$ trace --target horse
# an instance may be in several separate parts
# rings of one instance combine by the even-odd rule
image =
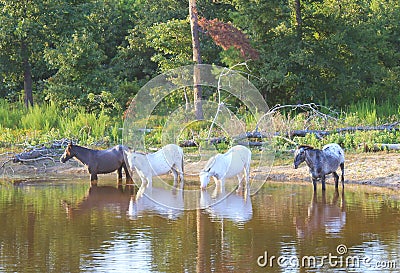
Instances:
[[[208,184],[211,176],[212,177],[217,185],[220,181],[223,187],[226,178],[237,176],[239,183],[238,191],[242,190],[242,177],[239,175],[243,170],[247,188],[249,184],[250,174],[251,151],[247,147],[240,145],[236,145],[229,149],[226,153],[222,154],[218,154],[210,158],[203,169],[199,174],[201,186],[199,187],[203,190],[205,190]]]
[[[300,164],[305,161],[309,168],[312,179],[314,191],[316,191],[316,183],[318,179],[321,179],[322,186],[322,190],[325,191],[325,175],[332,173],[334,177],[335,183],[335,187],[337,190],[338,186],[339,176],[336,172],[340,165],[341,171],[341,177],[342,187],[344,190],[344,161],[345,163],[344,153],[343,149],[336,143],[332,143],[326,145],[320,150],[307,145],[301,145],[296,149],[294,159],[294,168],[297,169]]]
[[[140,178],[142,183],[141,187],[145,186],[150,187],[152,186],[152,177],[166,174],[171,171],[174,177],[174,186],[176,187],[179,175],[181,185],[183,188],[184,173],[183,158],[184,156],[182,148],[175,144],[168,144],[158,151],[154,153],[144,154],[146,153],[124,151],[125,157],[126,155],[127,164],[132,171],[135,169]]]
[[[95,150],[76,145],[69,143],[60,159],[60,162],[63,163],[67,162],[70,158],[75,158],[86,166],[89,172],[91,184],[92,186],[97,185],[98,179],[98,174],[104,174],[113,172],[117,169],[118,177],[118,181],[122,181],[122,168],[124,168],[125,173],[127,182],[132,180],[131,179],[128,168],[126,166],[124,159],[124,155],[123,151],[127,150],[127,148],[121,145],[115,146],[106,150]]]

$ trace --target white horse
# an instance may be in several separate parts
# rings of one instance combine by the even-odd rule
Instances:
[[[199,174],[201,185],[201,189],[205,189],[209,183],[210,177],[213,177],[216,183],[221,182],[221,186],[224,186],[225,179],[237,176],[239,181],[239,185],[238,192],[242,189],[243,185],[242,181],[242,177],[240,177],[240,174],[243,170],[246,182],[246,187],[249,185],[250,173],[251,151],[246,147],[241,145],[237,145],[228,150],[225,154],[218,154],[210,158],[203,169]]]
[[[152,186],[152,177],[166,174],[171,171],[174,177],[174,186],[177,187],[178,176],[179,174],[181,186],[183,186],[184,173],[183,166],[183,156],[184,156],[182,148],[174,144],[168,144],[158,151],[154,153],[144,154],[145,153],[131,152],[125,151],[126,158],[128,163],[128,167],[132,170],[136,170],[142,182],[141,188],[145,186],[150,187]]]

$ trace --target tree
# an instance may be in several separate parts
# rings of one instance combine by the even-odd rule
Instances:
[[[77,12],[75,14],[74,5],[80,5],[83,1],[53,0],[27,0],[23,1],[15,0],[0,0],[0,7],[2,11],[0,15],[0,70],[5,88],[3,91],[4,95],[12,100],[18,99],[20,90],[24,89],[24,101],[26,106],[33,105],[33,94],[40,96],[40,92],[43,87],[43,83],[54,71],[48,68],[43,56],[46,48],[55,46],[61,36],[65,35],[73,30],[77,23],[81,22]]]
[[[193,62],[196,64],[201,64],[202,62],[200,50],[199,31],[198,18],[198,14],[197,9],[196,0],[189,0],[189,14],[191,30],[192,41],[193,57]],[[200,78],[200,71],[195,67],[193,75],[193,80],[194,86],[193,84],[194,98],[194,110],[196,119],[200,120],[204,118],[202,107],[202,90],[200,84],[201,79]]]
[[[43,29],[44,27],[40,18],[42,12],[45,12],[46,7],[43,1],[32,0],[28,1],[5,1],[1,0],[0,5],[2,12],[0,16],[1,33],[0,40],[0,49],[2,60],[2,71],[3,77],[9,81],[13,80],[22,82],[24,93],[24,102],[26,107],[33,104],[33,99],[32,88],[33,82],[32,77],[32,64],[38,61],[38,57],[34,56],[43,49],[44,36]]]

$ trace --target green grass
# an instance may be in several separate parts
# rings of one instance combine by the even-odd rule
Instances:
[[[329,113],[334,119],[327,119],[320,116],[312,116],[312,112],[298,112],[285,109],[285,111],[274,116],[275,125],[278,131],[283,135],[293,130],[303,130],[301,129],[333,131],[340,128],[363,126],[376,126],[398,122],[400,118],[400,108],[398,104],[387,101],[379,105],[373,100],[366,100],[346,107],[336,115]],[[400,132],[392,130],[385,130],[383,131],[358,131],[352,132],[332,133],[322,138],[317,138],[316,134],[308,134],[304,137],[294,137],[293,141],[298,144],[306,144],[319,148],[328,143],[337,143],[349,151],[363,151],[365,147],[373,148],[375,144],[395,144],[400,143]],[[277,150],[286,151],[295,148],[295,144],[288,141],[283,138],[276,138],[273,143]]]
[[[365,125],[375,125],[385,123],[392,122],[400,118],[400,104],[395,101],[387,101],[383,103],[378,104],[373,100],[364,100],[357,103],[344,108],[345,117],[348,121],[354,125],[358,125],[355,123],[362,123]]]
[[[112,117],[103,112],[93,113],[87,113],[83,107],[60,109],[52,104],[42,104],[26,109],[21,102],[11,104],[0,99],[0,147],[19,144],[34,145],[50,143],[60,139],[73,139],[84,145],[90,145],[96,143],[103,143],[107,145],[121,143],[123,122],[120,117]],[[355,126],[373,126],[396,122],[400,117],[400,109],[398,105],[388,102],[378,105],[373,101],[368,100],[349,106],[334,117],[337,119],[326,119],[317,116],[311,118],[309,113],[285,110],[284,112],[274,115],[275,130],[285,133],[297,129],[332,130],[339,128]],[[362,146],[383,143],[400,143],[400,133],[395,131],[374,131],[358,132],[333,133],[321,139],[312,134],[302,137],[294,137],[294,141],[299,144],[307,144],[317,147],[321,147],[325,144],[333,142],[338,143],[348,150],[358,150]],[[143,121],[147,128],[155,129],[146,135],[146,143],[153,147],[158,147],[161,143],[161,139],[166,121],[166,117],[158,116],[153,116]],[[180,131],[179,141],[195,138],[198,142],[208,137],[209,122],[195,122]],[[274,145],[278,151],[288,151],[296,146],[283,138],[274,138]],[[255,118],[248,113],[238,114],[246,125],[246,130],[251,131],[256,123]],[[217,126],[214,129],[213,137],[224,135],[224,129]]]
[[[104,143],[119,143],[122,137],[122,131],[118,129],[122,127],[122,119],[113,118],[107,115],[103,112],[97,113],[87,113],[84,108],[66,109],[58,109],[55,105],[51,104],[36,105],[26,110],[21,103],[10,104],[0,99],[0,146],[6,146],[9,144],[22,144],[35,145],[52,142],[52,141],[65,138],[77,140],[82,144],[92,144],[97,142]]]

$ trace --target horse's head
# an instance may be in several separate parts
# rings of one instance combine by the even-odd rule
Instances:
[[[73,144],[71,143],[69,143],[65,150],[63,154],[60,158],[60,162],[63,163],[64,163],[70,159],[75,156],[75,152],[73,150]]]
[[[124,160],[128,168],[132,170],[135,168],[135,163],[137,155],[135,152],[131,152],[127,149],[126,149],[123,151],[124,155]]]
[[[199,174],[201,186],[199,187],[203,190],[205,190],[210,180],[210,177],[216,174],[213,168],[214,165],[217,157],[222,156],[219,154],[216,155],[212,156],[207,162],[203,169]]]
[[[211,176],[209,172],[202,170],[204,171],[201,171],[199,175],[200,179],[200,182],[201,186],[200,186],[202,190],[205,190],[210,180],[210,176]]]
[[[306,157],[306,151],[312,149],[313,149],[313,147],[305,145],[300,145],[296,150],[294,156],[294,168],[297,169],[300,164],[305,161]]]

